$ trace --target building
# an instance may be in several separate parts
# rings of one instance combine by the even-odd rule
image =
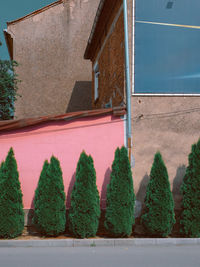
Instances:
[[[198,140],[200,127],[198,122],[200,118],[200,109],[199,56],[198,49],[200,38],[199,32],[200,28],[200,21],[198,13],[200,5],[199,1],[195,0],[190,3],[185,0],[167,1],[147,0],[127,0],[128,8],[129,54],[131,65],[132,92],[131,96],[132,116],[132,138],[133,144],[132,151],[134,158],[133,174],[137,201],[143,203],[154,154],[159,150],[163,155],[168,171],[175,202],[175,208],[179,210],[181,197],[179,190],[186,169],[188,157],[192,144]],[[126,102],[125,92],[124,25],[122,0],[101,0],[88,42],[84,57],[92,61],[92,74],[93,78],[92,89],[92,104],[93,108],[115,107]]]
[[[23,200],[26,223],[30,224],[34,206],[34,196],[44,161],[51,158],[52,154],[60,160],[62,170],[66,196],[66,208],[70,208],[70,198],[75,180],[76,169],[79,157],[83,150],[93,157],[96,174],[96,180],[101,202],[101,208],[105,210],[106,202],[106,189],[110,179],[111,166],[114,158],[114,154],[117,146],[121,147],[124,143],[124,120],[123,116],[126,112],[124,107],[115,108],[85,111],[81,111],[64,114],[43,116],[35,118],[5,121],[0,121],[0,143],[1,149],[0,162],[4,161],[11,146],[15,153],[23,195]],[[115,135],[116,131],[119,134]]]
[[[61,114],[67,112],[90,109],[91,97],[90,93],[91,91],[91,64],[83,59],[84,51],[98,5],[100,0],[60,0],[33,12],[16,20],[7,23],[7,28],[4,32],[9,52],[11,59],[16,60],[19,64],[16,71],[21,81],[19,85],[19,94],[22,96],[18,98],[15,106],[16,110],[15,115],[16,119],[54,114]]]

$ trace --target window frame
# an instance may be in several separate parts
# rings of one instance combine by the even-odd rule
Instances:
[[[98,100],[99,96],[99,75],[100,75],[98,62],[99,61],[95,62],[93,69],[94,73],[94,101],[96,102]]]

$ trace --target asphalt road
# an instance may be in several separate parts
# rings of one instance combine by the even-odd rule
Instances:
[[[114,247],[116,248],[108,247],[100,247],[56,248],[0,248],[0,267],[61,267],[65,266],[74,267],[112,267],[154,267],[200,267],[200,245],[194,245],[192,246],[164,246],[160,247],[156,246],[150,247]]]

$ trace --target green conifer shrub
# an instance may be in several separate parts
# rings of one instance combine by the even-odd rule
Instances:
[[[62,175],[62,171],[60,165],[59,160],[53,156],[52,156],[50,161],[50,165],[46,160],[44,163],[43,167],[38,184],[38,186],[35,192],[34,207],[35,207],[34,214],[34,218],[33,220],[38,230],[43,234],[47,236],[57,236],[65,231],[66,219],[65,196],[63,180]]]
[[[161,237],[166,237],[171,233],[174,223],[175,225],[174,203],[170,186],[167,169],[161,155],[158,151],[155,155],[153,164],[151,170],[150,176],[150,180],[147,187],[145,202],[145,212],[142,217],[142,223],[146,230],[148,234]]]
[[[17,164],[12,147],[9,151],[5,161],[1,164],[0,175],[0,237],[5,238],[13,238],[21,235],[24,228],[24,213],[23,208],[22,197],[21,186],[19,180],[19,174],[17,168]]]
[[[69,212],[69,225],[70,229],[74,236],[81,238],[94,237],[98,229],[100,214],[100,202],[98,190],[96,184],[96,174],[94,166],[92,156],[87,156],[85,152],[82,152],[79,159],[77,166],[76,173],[76,179],[71,195],[71,206]]]
[[[105,227],[109,232],[111,234],[117,237],[124,237],[129,236],[132,232],[132,227],[135,221],[134,215],[135,197],[133,188],[133,184],[132,173],[130,163],[128,157],[127,149],[123,146],[121,149],[117,148],[115,152],[115,157],[112,165],[111,178],[109,185],[107,187],[106,206],[105,223]]]
[[[181,188],[181,191],[183,195],[182,204],[182,211],[180,224],[181,224],[181,233],[188,237],[200,237],[200,138],[197,144],[192,145],[191,153],[189,155],[188,160],[188,164]]]
[[[39,207],[43,204],[43,198],[41,196],[43,195],[44,189],[45,188],[47,179],[48,179],[47,170],[49,167],[49,162],[46,160],[45,160],[39,179],[37,187],[35,191],[34,202],[34,211],[33,222],[38,228],[39,230],[38,217],[39,213],[40,215],[40,211]]]

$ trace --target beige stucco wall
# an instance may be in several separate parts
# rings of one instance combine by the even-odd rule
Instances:
[[[20,80],[22,81],[19,86],[19,94],[23,96],[16,102],[16,109],[15,116],[18,118],[30,117],[51,114],[57,114],[71,111],[87,109],[91,107],[91,62],[83,59],[85,49],[99,2],[99,0],[65,0],[63,3],[53,7],[41,13],[9,26],[8,30],[11,34],[14,40],[14,58],[19,64],[17,71]]]
[[[134,96],[132,98],[132,120],[133,142],[133,153],[135,160],[135,166],[133,169],[133,173],[136,196],[139,201],[143,202],[147,184],[154,156],[157,151],[160,151],[167,167],[172,190],[175,202],[176,210],[180,208],[181,195],[179,191],[188,161],[188,155],[190,152],[192,144],[198,141],[200,134],[200,127],[199,123],[200,119],[200,110],[199,105],[200,101],[200,97],[170,97],[164,96],[158,97],[142,96],[144,97]]]

